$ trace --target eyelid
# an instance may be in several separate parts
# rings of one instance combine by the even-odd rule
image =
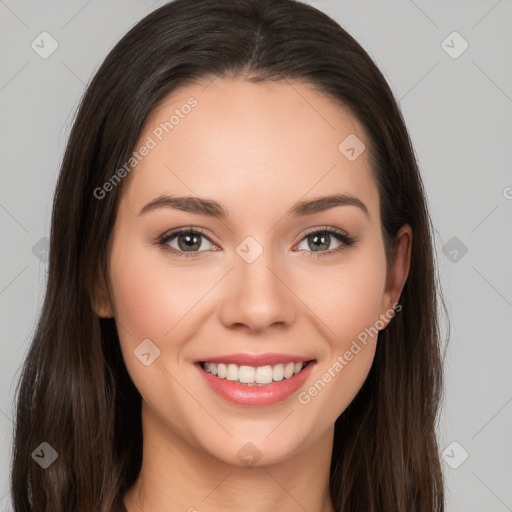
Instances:
[[[208,250],[192,251],[191,252],[178,250],[167,244],[171,240],[183,233],[196,233],[202,236],[210,242],[215,247],[219,248],[221,246],[215,242],[206,231],[202,228],[190,226],[184,226],[186,227],[175,228],[167,231],[156,239],[156,245],[157,245],[167,252],[172,254],[178,257],[182,257],[190,259],[202,258],[203,253],[208,252]]]
[[[199,227],[191,226],[183,226],[185,227],[175,228],[167,231],[158,237],[157,243],[164,243],[177,235],[184,233],[189,233],[191,232],[200,234],[210,241],[214,246],[220,246],[211,236],[205,229]]]
[[[199,234],[208,240],[213,245],[219,249],[220,245],[209,235],[205,229],[199,227],[189,226],[179,227],[167,231],[158,238],[156,243],[161,246],[167,251],[180,256],[191,258],[196,258],[201,257],[201,253],[209,252],[208,250],[196,251],[179,251],[167,244],[173,238],[183,233],[195,233]],[[342,229],[331,226],[316,226],[310,228],[303,232],[297,242],[295,242],[292,248],[296,247],[297,245],[310,235],[316,233],[327,233],[333,235],[337,235],[341,245],[337,248],[324,251],[293,251],[296,252],[306,252],[311,257],[334,254],[353,245],[357,240]]]
[[[302,241],[303,239],[311,234],[319,232],[333,232],[347,238],[351,238],[349,234],[345,231],[339,228],[332,226],[325,225],[323,226],[316,226],[308,229],[300,235],[299,241]]]
[[[339,228],[332,226],[316,226],[309,229],[302,233],[298,241],[294,244],[292,249],[296,247],[311,234],[320,233],[326,233],[336,238],[341,243],[337,248],[321,251],[296,250],[295,252],[307,253],[308,257],[320,257],[334,255],[353,246],[357,242],[357,238],[351,236],[345,231]]]

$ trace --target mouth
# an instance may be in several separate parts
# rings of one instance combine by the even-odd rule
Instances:
[[[316,360],[310,360],[308,361],[280,363],[275,365],[254,366],[246,365],[238,365],[234,363],[207,362],[203,361],[199,362],[200,367],[206,372],[220,379],[224,379],[232,382],[235,384],[241,384],[260,387],[285,380],[290,379],[304,370],[307,365]]]
[[[217,360],[199,361],[195,363],[200,375],[209,388],[220,397],[234,405],[248,407],[260,407],[273,405],[283,401],[304,386],[316,365],[316,359],[307,360],[290,356],[284,358],[274,355],[270,357],[238,356],[224,357]],[[241,364],[233,363],[233,359],[237,360]]]

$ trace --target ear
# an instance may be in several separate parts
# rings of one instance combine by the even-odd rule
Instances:
[[[387,274],[385,287],[382,299],[382,306],[381,317],[386,316],[385,324],[387,325],[392,317],[388,319],[389,315],[384,313],[394,310],[395,306],[398,302],[409,273],[412,244],[412,230],[409,225],[405,225],[400,228],[395,238],[394,244],[394,251],[392,255],[392,264]]]
[[[114,316],[113,311],[112,304],[108,287],[102,270],[98,269],[96,273],[96,279],[93,288],[92,307],[97,316],[104,318],[110,318]]]

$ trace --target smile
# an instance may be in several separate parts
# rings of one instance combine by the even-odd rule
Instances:
[[[204,370],[220,379],[225,379],[239,384],[243,384],[260,386],[288,379],[299,373],[309,363],[305,362],[290,363],[253,367],[253,366],[222,363],[208,363],[204,362],[200,364]]]
[[[316,360],[302,361],[293,361],[257,366],[246,364],[238,364],[231,362],[215,362],[211,360],[198,362],[194,365],[199,371],[200,375],[211,390],[226,401],[239,406],[254,407],[269,406],[283,401],[301,388],[311,374],[316,364]]]

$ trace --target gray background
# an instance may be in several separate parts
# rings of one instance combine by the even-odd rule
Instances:
[[[386,1],[322,0],[309,2],[333,17],[362,44],[383,72],[399,102],[420,163],[434,221],[440,270],[451,326],[446,362],[446,401],[439,428],[440,449],[445,450],[443,466],[448,484],[448,511],[491,512],[512,511],[512,377],[511,373],[512,275],[510,264],[512,249],[510,233],[512,201],[512,176],[510,172],[512,136],[512,4],[510,0],[451,1],[401,0]],[[52,1],[0,0],[0,139],[1,143],[0,198],[1,253],[0,278],[1,381],[0,392],[0,511],[10,510],[8,479],[12,429],[14,386],[35,325],[45,288],[45,238],[49,234],[51,202],[57,174],[75,108],[85,86],[115,42],[140,18],[163,3],[140,0],[56,0]],[[58,49],[45,60],[30,46],[45,30],[58,42]],[[45,39],[44,48],[50,49],[50,39]]]

